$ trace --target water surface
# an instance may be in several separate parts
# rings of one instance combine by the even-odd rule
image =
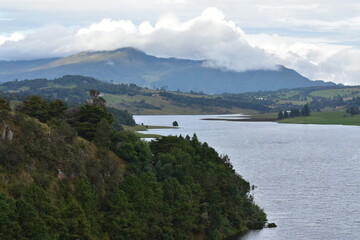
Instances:
[[[253,193],[257,204],[261,206],[267,214],[269,222],[276,222],[278,228],[250,232],[240,239],[245,240],[265,239],[269,240],[326,239],[333,240],[344,239],[351,240],[360,239],[360,147],[360,126],[279,124],[271,122],[246,122],[204,121],[199,119],[218,116],[185,116],[135,116],[136,122],[148,125],[160,125],[171,126],[173,121],[179,122],[179,129],[155,129],[147,132],[164,135],[191,135],[196,133],[200,141],[206,142],[220,153],[228,155],[236,171],[252,184],[258,186]]]

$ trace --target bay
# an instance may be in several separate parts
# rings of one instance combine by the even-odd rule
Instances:
[[[351,240],[359,239],[360,231],[360,150],[359,146],[360,136],[360,127],[335,125],[316,125],[282,124],[270,122],[242,122],[220,121],[205,121],[200,119],[220,116],[177,115],[175,116],[134,116],[136,122],[151,125],[171,126],[173,121],[178,121],[179,129],[154,129],[147,132],[164,135],[192,135],[196,133],[200,141],[206,142],[220,153],[228,155],[237,173],[257,187],[252,193],[257,204],[264,209],[267,214],[269,222],[275,222],[278,227],[274,229],[265,229],[257,231],[251,231],[238,239],[247,240],[267,239],[271,240],[308,239],[344,239]],[[234,117],[229,115],[220,117]]]

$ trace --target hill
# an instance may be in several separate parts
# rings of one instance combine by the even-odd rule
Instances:
[[[127,110],[134,114],[186,114],[233,113],[257,111],[266,111],[268,108],[255,99],[243,99],[237,98],[236,100],[226,99],[220,96],[211,95],[207,95],[201,92],[192,92],[191,94],[178,92],[171,92],[163,89],[157,90],[142,88],[134,84],[116,84],[97,80],[93,78],[75,75],[68,75],[53,80],[41,79],[8,82],[0,84],[0,90],[6,93],[7,97],[13,100],[23,100],[28,96],[37,95],[47,99],[60,99],[71,104],[77,104],[87,102],[90,98],[89,91],[93,89],[100,91],[108,106],[123,110]]]
[[[89,239],[93,240],[102,239],[222,239],[249,229],[261,229],[266,221],[266,215],[254,202],[250,194],[250,184],[236,174],[228,158],[219,156],[217,152],[206,144],[198,141],[197,137],[165,137],[148,143],[125,131],[115,131],[110,124],[112,118],[103,106],[94,98],[92,103],[69,109],[60,101],[48,103],[38,97],[32,97],[21,103],[17,112],[11,112],[8,102],[0,98],[0,207],[0,239]]]
[[[283,88],[290,88],[303,87],[336,85],[333,83],[326,83],[322,81],[312,81],[302,76],[295,71],[279,65],[278,71],[268,70],[258,70],[243,72],[226,71],[221,69],[204,67],[204,61],[200,61],[171,58],[160,58],[148,55],[133,48],[123,48],[112,51],[84,52],[67,57],[61,58],[24,61],[0,61],[0,82],[7,81],[40,78],[56,78],[66,75],[80,75],[89,76],[107,81],[112,81],[116,83],[133,83],[143,87],[157,88],[166,87],[170,90],[191,91],[214,93],[222,93],[226,92],[235,93],[264,90],[275,90]]]
[[[0,96],[10,99],[14,105],[17,101],[21,101],[32,95],[37,95],[47,99],[60,99],[72,105],[86,102],[90,100],[89,91],[95,89],[101,92],[103,97],[107,102],[107,106],[122,110],[126,110],[134,114],[153,114],[157,115],[170,114],[221,114],[240,113],[253,114],[257,112],[274,112],[278,113],[281,110],[289,110],[293,108],[301,108],[304,104],[309,103],[312,111],[327,111],[336,108],[346,109],[355,106],[360,107],[360,86],[345,86],[341,85],[331,86],[323,86],[289,89],[284,89],[273,91],[265,91],[231,94],[230,93],[213,95],[206,94],[202,92],[193,92],[187,93],[175,91],[169,91],[163,88],[159,90],[138,87],[136,84],[117,84],[100,81],[94,78],[74,75],[68,75],[52,80],[44,79],[40,79],[17,81],[13,81],[0,84]]]

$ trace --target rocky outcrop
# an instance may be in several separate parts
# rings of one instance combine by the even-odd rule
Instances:
[[[1,139],[4,140],[12,141],[14,133],[13,135],[13,133],[9,126],[5,123],[3,123],[1,127],[2,130]]]
[[[267,226],[267,228],[275,228],[278,226],[274,223],[268,223]]]

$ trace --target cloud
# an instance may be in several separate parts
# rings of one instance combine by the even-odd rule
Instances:
[[[171,57],[191,59],[207,59],[205,66],[241,71],[260,69],[276,69],[276,65],[280,64],[294,69],[309,78],[353,84],[360,82],[360,70],[358,66],[360,50],[350,45],[342,45],[332,40],[321,38],[288,37],[274,34],[247,34],[234,22],[227,19],[224,13],[216,8],[207,8],[197,17],[186,20],[180,20],[176,15],[169,13],[162,15],[156,22],[144,21],[137,24],[128,19],[116,20],[105,18],[98,22],[89,25],[85,27],[69,29],[59,24],[47,25],[30,33],[24,34],[15,33],[8,36],[0,36],[0,57],[7,60],[18,59],[28,59],[65,56],[83,51],[112,50],[118,48],[131,46],[142,50],[151,55],[162,57]],[[335,23],[328,23],[328,26],[342,26],[346,23],[333,21]],[[357,23],[359,18],[353,18],[348,20]],[[316,5],[310,5],[310,9],[319,7]],[[180,4],[186,1],[175,1]]]
[[[360,61],[360,50],[355,47],[347,45],[340,45],[335,42],[327,41],[326,39],[316,38],[305,38],[283,37],[278,35],[262,34],[254,34],[252,35],[247,35],[247,39],[250,45],[262,49],[266,52],[277,56],[279,63],[288,67],[296,70],[307,77],[318,80],[332,81],[345,84],[360,84],[360,65],[358,64]]]
[[[18,33],[14,33],[9,36],[1,36],[0,34],[0,45],[1,45],[6,42],[16,42],[21,40],[25,38],[24,37],[22,34]]]
[[[240,71],[256,69],[274,69],[276,64],[272,56],[260,49],[249,45],[245,38],[245,34],[234,22],[226,20],[224,14],[216,8],[206,8],[200,16],[186,21],[181,21],[174,15],[169,13],[164,15],[153,25],[148,22],[143,22],[137,25],[129,20],[118,20],[104,19],[87,27],[74,31],[70,31],[59,25],[50,25],[25,36],[21,41],[6,41],[0,48],[0,55],[4,58],[10,59],[31,58],[39,58],[53,56],[62,56],[88,50],[110,50],[130,46],[138,48],[150,54],[163,57],[173,57],[195,59],[209,59],[208,66],[225,68]]]

